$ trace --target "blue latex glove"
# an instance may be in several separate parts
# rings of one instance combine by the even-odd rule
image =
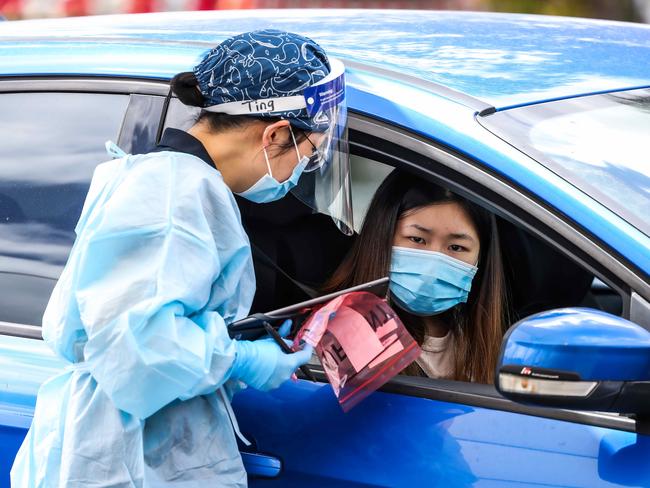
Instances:
[[[309,361],[313,352],[313,346],[306,344],[302,350],[289,354],[283,352],[279,345],[271,338],[254,341],[235,341],[236,347],[236,356],[231,371],[230,378],[237,379],[258,390],[267,391],[278,387],[292,376],[295,370]],[[287,335],[291,322],[287,320],[279,330],[281,336]],[[291,341],[285,339],[286,344],[291,345]]]

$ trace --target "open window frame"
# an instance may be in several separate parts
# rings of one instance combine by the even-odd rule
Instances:
[[[383,164],[408,171],[443,186],[471,200],[521,228],[586,269],[621,296],[623,304],[622,316],[649,328],[643,309],[634,303],[646,304],[642,296],[650,296],[650,285],[613,250],[578,225],[530,193],[464,155],[405,130],[360,114],[350,113],[350,149],[351,153]],[[492,385],[399,375],[388,382],[380,391],[485,408],[500,410],[632,432],[638,431],[635,420],[625,416],[535,407],[515,403],[500,396]],[[317,371],[320,380],[327,381],[322,371]]]

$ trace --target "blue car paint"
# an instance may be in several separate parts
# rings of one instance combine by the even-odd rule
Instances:
[[[66,363],[56,357],[46,344],[42,341],[0,335],[0,487],[9,487],[9,471],[16,453],[31,423],[38,388],[47,379],[63,369]]]
[[[344,10],[329,11],[309,10],[280,10],[172,13],[11,22],[0,25],[0,38],[4,44],[13,42],[37,43],[45,38],[55,38],[66,44],[85,44],[97,37],[119,52],[121,44],[127,53],[119,62],[125,68],[143,63],[147,72],[157,71],[162,77],[174,74],[181,65],[190,66],[192,61],[178,64],[155,56],[150,60],[135,52],[129,55],[128,48],[150,43],[152,47],[174,48],[175,43],[195,43],[196,55],[228,36],[249,30],[270,27],[299,32],[315,39],[334,55],[390,69],[440,84],[499,107],[540,101],[562,96],[643,85],[650,81],[650,64],[641,61],[650,57],[650,26],[604,21],[523,15],[457,12]],[[99,58],[89,58],[83,71],[101,73],[106,64]],[[26,70],[18,73],[41,72],[43,59],[34,58],[31,71]]]
[[[650,65],[636,61],[648,58],[648,27],[603,22],[508,15],[388,12],[254,12],[250,11],[72,19],[61,21],[11,22],[0,26],[0,72],[7,75],[44,74],[103,75],[165,79],[192,66],[202,52],[229,34],[269,25],[307,33],[336,55],[435,81],[499,107],[597,91],[637,86],[650,81]],[[648,436],[488,409],[378,392],[347,414],[342,414],[328,386],[298,381],[269,394],[248,390],[234,398],[242,429],[254,437],[259,451],[281,459],[285,469],[278,480],[258,483],[268,486],[387,486],[434,484],[457,486],[650,486],[647,464]],[[639,268],[650,274],[649,239],[581,192],[478,126],[475,111],[460,97],[434,95],[421,88],[351,68],[348,104],[356,111],[406,128],[467,154],[530,191],[603,240]],[[30,420],[38,384],[65,367],[40,341],[0,336],[0,356],[10,366],[0,368],[0,407],[1,485]],[[62,57],[61,46],[83,52],[78,56]],[[52,32],[48,26],[58,31],[58,42],[44,41]],[[431,110],[445,115],[444,120],[431,120]],[[19,41],[29,28],[34,33],[27,42]],[[581,32],[579,41],[566,36],[566,32]],[[337,30],[328,30],[327,24],[336,21]],[[634,54],[628,57],[616,56],[620,52]],[[377,37],[364,34],[370,28]],[[188,39],[193,45],[178,44]],[[612,42],[602,41],[605,33]]]
[[[329,385],[299,380],[267,394],[250,389],[236,395],[233,403],[241,429],[254,442],[255,452],[282,461],[282,474],[275,480],[251,479],[250,486],[289,487],[320,486],[332,487],[437,486],[519,487],[523,486],[578,487],[625,486],[633,477],[634,486],[650,486],[650,473],[642,461],[649,438],[631,433],[490,409],[380,392],[373,394],[346,414],[341,411]],[[0,336],[0,358],[4,367],[0,369],[0,383],[9,387],[0,391],[0,445],[3,449],[0,459],[0,486],[8,486],[8,470],[29,425],[38,385],[64,367],[42,341]],[[621,466],[635,466],[634,473],[626,472]],[[264,415],[260,415],[260,405],[264,405]],[[21,374],[30,380],[22,383]]]
[[[650,332],[640,326],[621,318],[591,309],[569,308],[542,312],[526,318],[514,325],[507,335],[507,343],[498,364],[521,366],[540,367],[579,374],[581,380],[612,381],[650,381]]]
[[[298,384],[288,384],[269,395],[248,390],[235,397],[234,406],[243,429],[254,434],[257,451],[272,453],[283,460],[284,471],[276,481],[264,480],[250,485],[287,487],[316,486],[338,487],[357,486],[381,486],[508,487],[512,486],[585,487],[616,486],[628,475],[611,462],[614,457],[619,465],[637,466],[633,476],[637,486],[649,486],[650,472],[640,465],[648,438],[635,434],[438,401],[379,392],[372,395],[346,414],[341,411],[328,385],[315,385],[302,380]],[[273,406],[268,416],[261,417],[255,406],[262,403]],[[642,448],[629,448],[642,443]]]

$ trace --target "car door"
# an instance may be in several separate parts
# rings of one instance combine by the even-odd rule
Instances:
[[[328,384],[299,380],[267,394],[248,389],[235,397],[234,404],[241,428],[254,444],[246,449],[255,454],[258,471],[252,472],[250,486],[373,486],[549,486],[566,487],[649,486],[650,474],[643,466],[650,440],[635,420],[624,416],[571,411],[518,405],[499,396],[491,385],[399,376],[348,412],[343,414]],[[545,246],[554,248],[564,266],[588,267],[587,272],[592,274],[582,294],[587,301],[596,292],[608,300],[568,303],[564,305],[590,305],[629,315],[633,290],[610,272],[595,243],[589,256],[566,244],[568,239],[575,240],[578,230],[549,214],[542,214],[505,181],[498,181],[480,167],[426,141],[401,146],[405,133],[382,122],[351,118],[353,164],[370,165],[364,174],[385,175],[390,166],[406,167],[481,202],[518,225],[547,237]],[[356,181],[370,193],[376,186]],[[321,369],[319,379],[326,381]]]
[[[108,158],[104,142],[112,140],[131,153],[141,151],[154,144],[167,90],[164,84],[104,79],[62,79],[0,79],[0,130],[3,134],[0,158],[0,386],[0,486],[8,485],[9,470],[31,420],[36,391],[41,382],[64,366],[40,340],[41,318],[51,292],[66,261],[75,237],[74,231],[95,166]]]

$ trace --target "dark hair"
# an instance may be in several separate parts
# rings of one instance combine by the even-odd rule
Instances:
[[[507,318],[506,305],[506,289],[496,219],[492,213],[446,189],[410,175],[395,170],[385,180],[374,195],[360,233],[347,256],[323,288],[327,293],[380,278],[389,274],[393,242],[398,220],[408,212],[432,204],[450,202],[458,203],[464,210],[476,228],[480,242],[479,266],[467,302],[459,305],[444,313],[441,318],[451,326],[455,341],[455,368],[454,379],[487,383],[493,382],[495,367]],[[420,345],[424,339],[424,329],[420,318],[397,308],[400,317]],[[422,374],[420,368],[414,363],[405,370],[406,374]]]
[[[273,123],[282,119],[278,117],[266,117],[243,115],[230,115],[221,113],[217,113],[201,110],[195,122],[202,122],[207,123],[212,132],[217,133],[226,132],[230,130],[241,129],[260,121]],[[171,81],[171,89],[182,103],[189,106],[203,108],[205,103],[204,97],[198,88],[199,84],[198,80],[193,72],[183,72],[174,76]],[[307,138],[305,131],[294,129],[294,136],[298,144]],[[293,141],[288,141],[287,143],[280,146],[281,152],[285,152],[293,148]]]

